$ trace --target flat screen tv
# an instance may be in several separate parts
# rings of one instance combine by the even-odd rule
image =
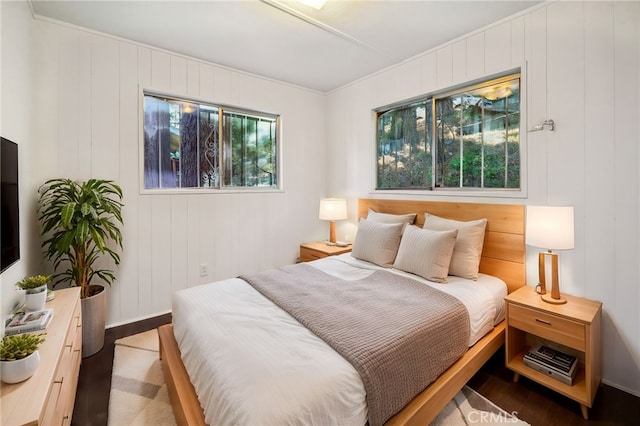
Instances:
[[[1,137],[0,167],[0,175],[1,233],[0,237],[1,243],[1,272],[5,270],[20,258],[19,212],[18,181],[18,144]]]

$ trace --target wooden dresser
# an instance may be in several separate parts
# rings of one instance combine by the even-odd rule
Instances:
[[[15,384],[1,384],[1,397],[0,408],[2,425],[70,425],[73,410],[81,360],[82,336],[80,287],[55,291],[55,299],[47,303],[46,307],[54,309],[54,315],[46,330],[46,340],[39,348],[40,364],[32,377],[23,382]]]

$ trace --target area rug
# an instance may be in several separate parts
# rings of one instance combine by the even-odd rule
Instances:
[[[156,329],[120,339],[115,342],[115,348],[109,405],[108,424],[114,426],[145,426],[149,425],[160,426],[171,426],[177,424],[171,406],[159,358],[159,346]]]
[[[505,424],[525,426],[530,425],[509,413],[503,410],[466,385],[462,390],[456,394],[453,400],[443,409],[432,423],[433,426],[484,425],[501,425]]]
[[[113,426],[138,425],[168,426],[177,425],[172,411],[158,355],[158,332],[154,329],[143,333],[116,340],[109,407],[108,424]],[[529,425],[501,409],[466,385],[435,419],[432,425],[439,426],[489,425],[506,424],[524,426]]]

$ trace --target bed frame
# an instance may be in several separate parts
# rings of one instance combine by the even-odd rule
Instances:
[[[424,212],[447,218],[464,221],[486,218],[487,222],[480,271],[500,278],[507,283],[509,294],[525,284],[525,273],[524,205],[394,200],[382,199],[359,199],[358,204],[358,217],[366,217],[369,208],[379,212],[396,214],[417,213],[416,224],[421,227],[424,222]],[[493,354],[505,343],[505,326],[503,321],[465,353],[462,357],[388,421],[386,425],[428,425],[454,396]],[[160,358],[176,420],[179,425],[205,425],[204,413],[181,359],[180,352],[173,333],[173,324],[158,328],[160,343]]]

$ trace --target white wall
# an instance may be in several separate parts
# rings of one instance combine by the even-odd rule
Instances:
[[[527,159],[527,197],[517,199],[473,197],[471,201],[575,206],[575,249],[561,253],[561,287],[564,292],[603,301],[604,378],[606,382],[640,395],[640,177],[638,172],[640,160],[640,4],[636,2],[559,2],[540,6],[443,45],[412,60],[334,91],[327,98],[328,189],[350,197],[351,212],[355,212],[355,198],[375,195],[375,129],[374,108],[517,67],[523,67],[526,101],[525,128],[541,123],[546,118],[554,119],[557,125],[556,132],[533,132],[521,136]],[[536,282],[536,249],[530,248],[528,256],[528,285]],[[413,198],[454,199],[448,196],[421,194]]]
[[[370,196],[375,183],[374,108],[515,67],[524,67],[526,88],[526,125],[534,125],[546,118],[554,118],[558,131],[523,134],[527,160],[527,199],[472,199],[531,204],[570,204],[576,207],[576,249],[561,253],[562,290],[604,302],[604,373],[606,382],[640,394],[640,177],[638,172],[640,132],[640,7],[639,3],[573,2],[548,4],[453,41],[402,64],[324,96],[308,91],[128,42],[51,23],[33,20],[25,2],[1,2],[2,42],[2,135],[20,143],[22,260],[2,275],[2,313],[18,300],[12,284],[24,275],[43,271],[35,212],[35,189],[49,176],[115,178],[125,190],[125,246],[116,284],[110,291],[108,324],[116,324],[170,310],[170,291],[204,282],[198,275],[199,263],[209,262],[210,281],[293,261],[301,241],[323,238],[326,228],[317,219],[318,198],[327,195],[349,197],[353,217],[356,197]],[[139,87],[147,87],[283,115],[285,192],[272,194],[140,195],[138,181]],[[534,283],[536,267],[532,248],[528,268],[529,283]],[[337,238],[353,233],[354,224],[341,224]]]
[[[300,242],[321,238],[325,227],[317,218],[319,199],[326,195],[322,167],[325,158],[324,139],[324,96],[318,93],[95,33],[32,18],[26,3],[2,2],[3,77],[3,135],[19,142],[24,165],[20,177],[28,193],[22,193],[23,221],[35,214],[35,189],[48,178],[65,177],[84,179],[95,177],[113,179],[122,186],[125,196],[122,262],[117,270],[118,279],[109,292],[107,325],[113,325],[170,311],[172,291],[201,283],[235,276],[296,261]],[[141,195],[139,188],[139,145],[141,141],[140,107],[142,87],[281,115],[284,192],[165,195]],[[34,262],[22,262],[10,273],[3,274],[3,293],[8,293],[15,281],[24,275],[49,270],[41,261],[37,221],[34,232],[24,234],[23,257]],[[200,263],[209,264],[209,277],[199,277]],[[3,295],[3,313],[7,312],[9,304]]]
[[[32,160],[37,154],[39,128],[35,123],[36,109],[33,95],[35,91],[33,84],[34,57],[31,53],[34,41],[33,22],[29,9],[23,4],[2,2],[0,6],[1,14],[1,80],[0,97],[1,101],[0,130],[2,136],[18,143],[20,183],[19,181],[21,259],[5,271],[0,277],[0,294],[2,313],[8,313],[24,296],[14,288],[14,283],[37,268],[41,259],[38,238],[38,229],[35,208],[36,192],[40,181],[36,163]],[[0,327],[4,327],[4,322],[0,321]]]

